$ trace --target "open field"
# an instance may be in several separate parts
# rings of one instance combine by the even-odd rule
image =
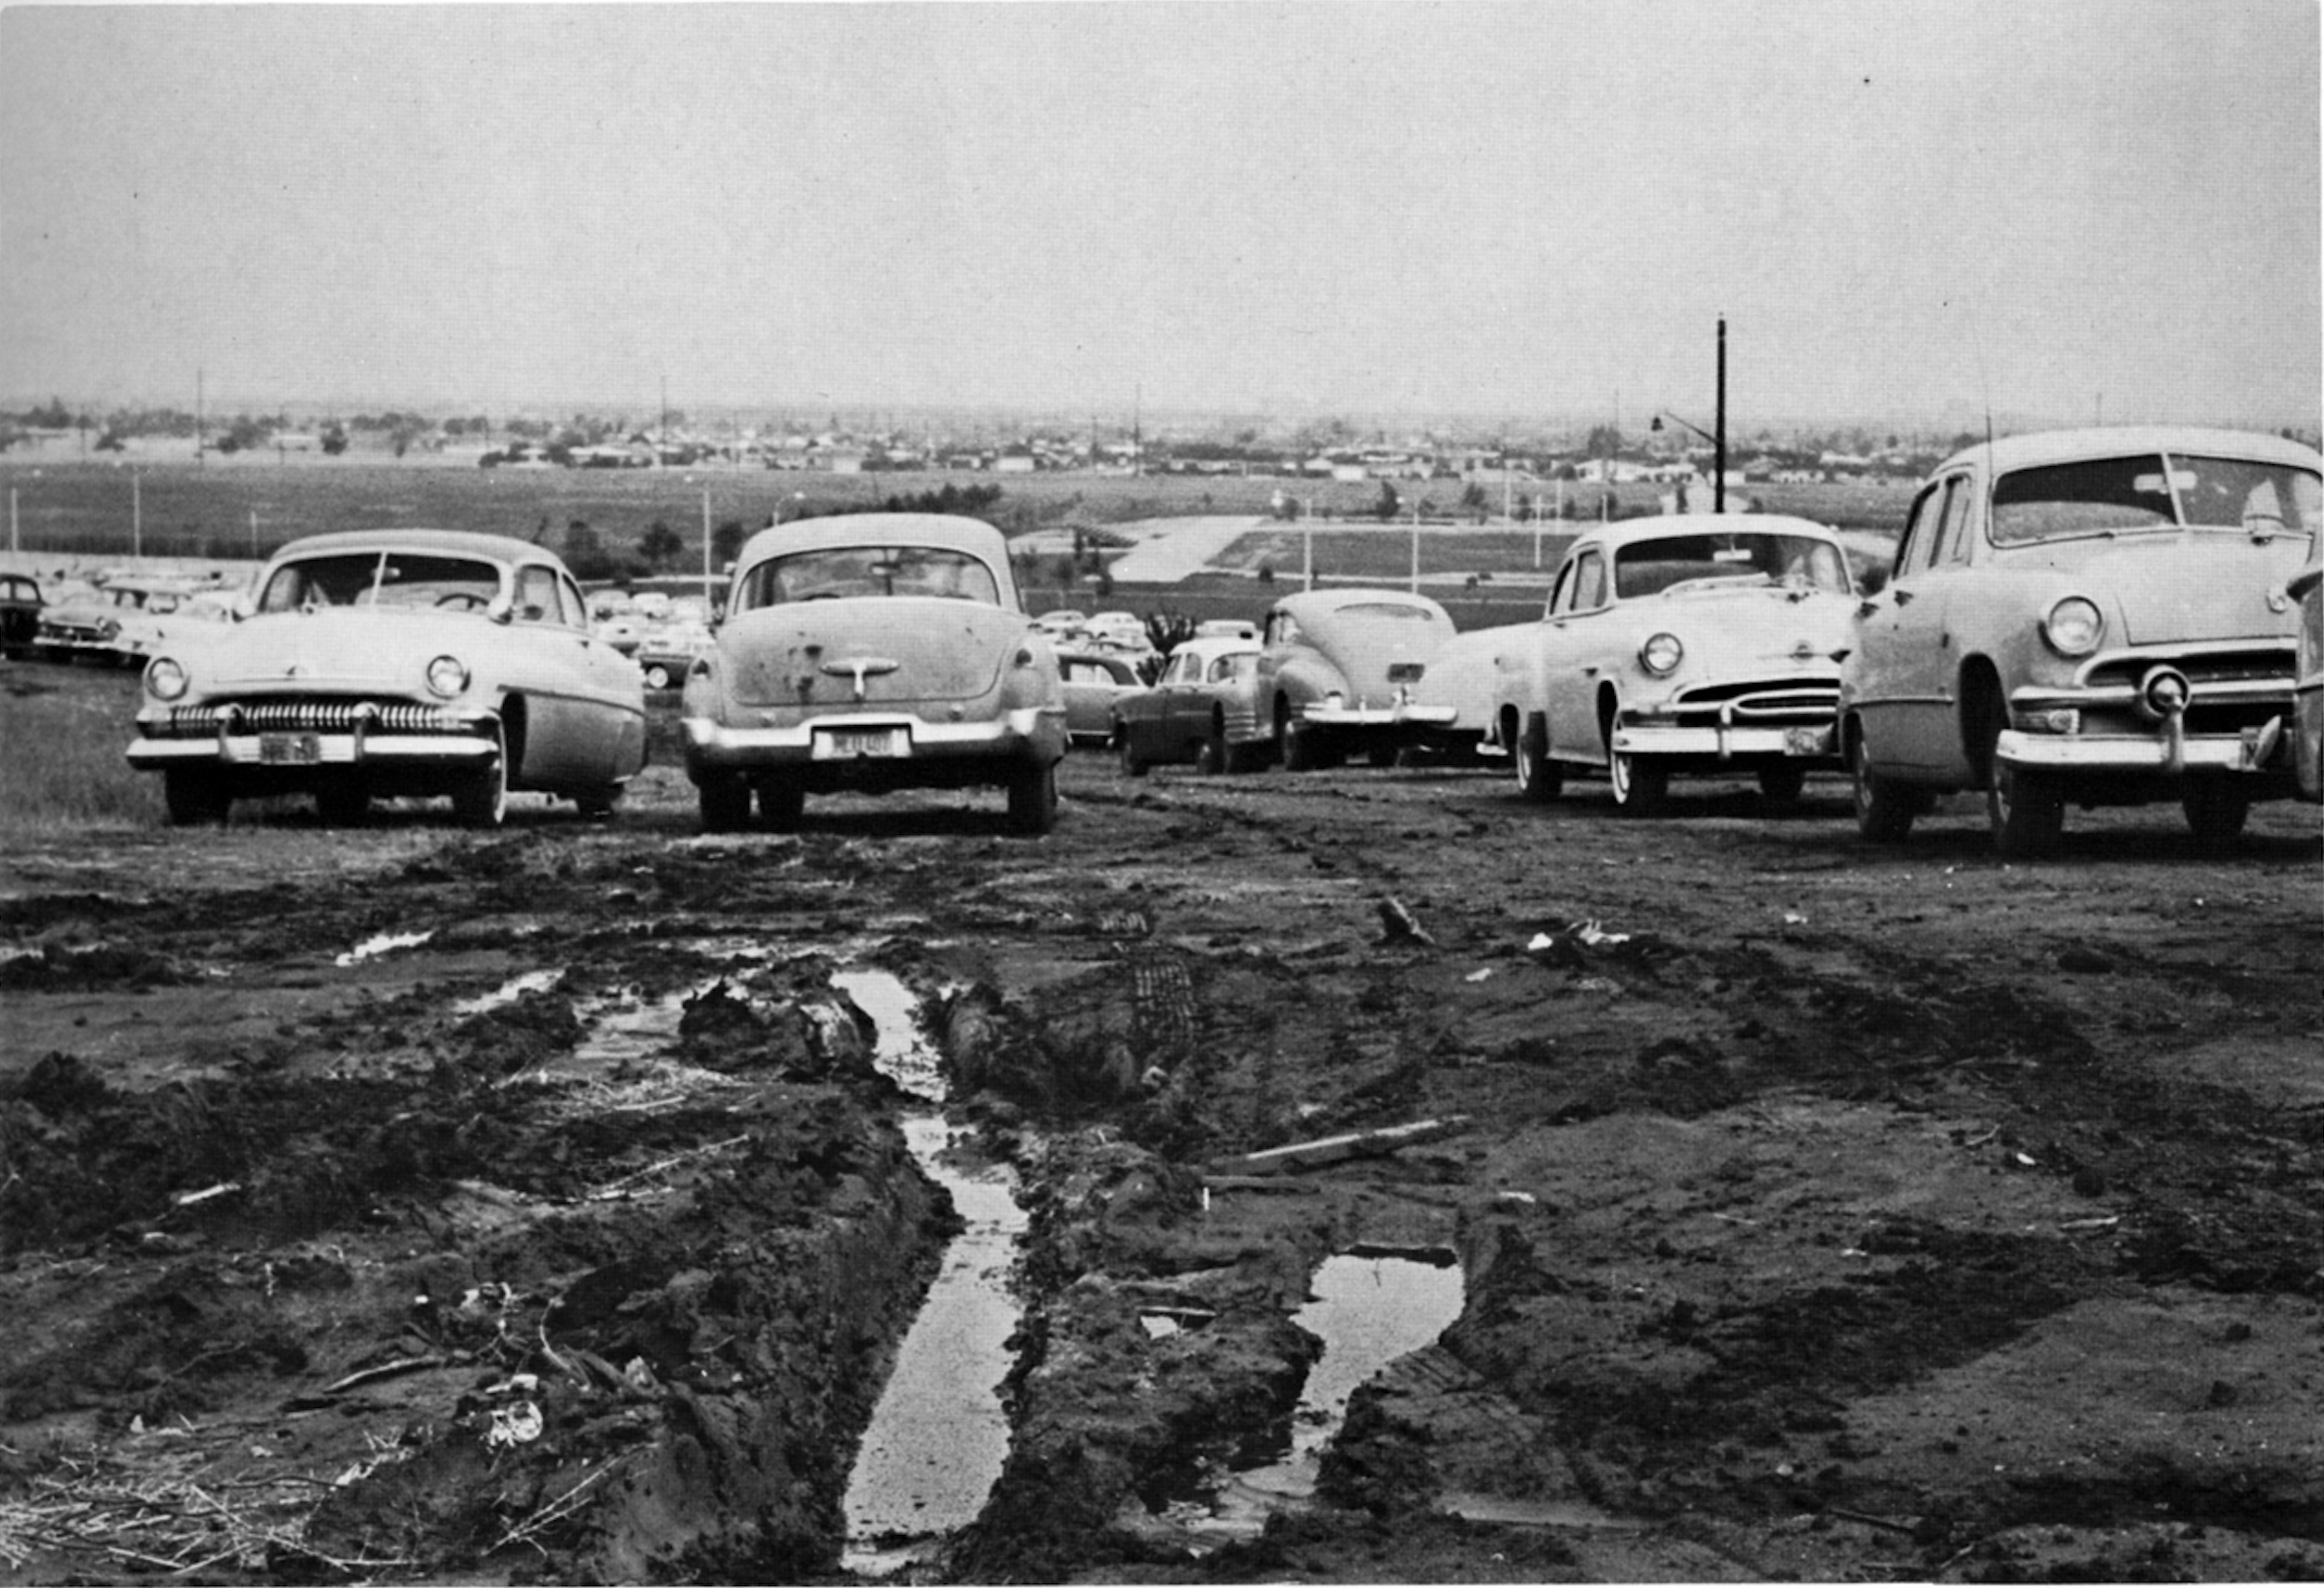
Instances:
[[[291,537],[328,529],[413,524],[554,539],[578,518],[612,546],[630,547],[656,521],[675,530],[688,548],[672,571],[699,568],[705,513],[712,527],[731,520],[755,527],[773,515],[975,485],[999,485],[1005,493],[989,515],[1006,532],[1199,513],[1265,515],[1278,488],[1313,500],[1319,513],[1362,520],[1378,498],[1376,484],[1287,482],[1271,478],[905,472],[857,475],[707,470],[661,472],[454,467],[440,463],[306,460],[278,466],[252,459],[227,465],[175,463],[131,469],[108,463],[0,461],[0,485],[12,494],[21,545],[31,550],[234,557],[263,554]],[[1832,484],[1751,487],[1766,511],[1794,513],[1844,527],[1894,531],[1910,495],[1906,486]],[[1459,500],[1457,481],[1400,485],[1407,503],[1429,499],[1447,511]],[[1622,513],[1654,511],[1656,488],[1632,485],[1618,491]],[[1532,537],[1521,529],[1505,552],[1509,571],[1531,568]]]

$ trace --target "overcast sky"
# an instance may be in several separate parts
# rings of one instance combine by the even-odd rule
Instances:
[[[0,10],[0,399],[193,402],[198,368],[212,399],[515,406],[594,403],[690,407],[944,404],[1300,412],[1675,413],[1711,423],[1717,318],[1728,317],[1733,419],[2007,412],[2071,418],[2312,423],[2320,401],[2317,0],[1843,0],[1454,4],[1114,4],[10,7]]]

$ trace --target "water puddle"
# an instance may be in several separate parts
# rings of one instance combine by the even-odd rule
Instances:
[[[338,967],[349,967],[365,960],[403,949],[420,946],[435,936],[431,929],[414,933],[383,933],[360,942],[353,948],[335,956],[335,963]]]
[[[1005,1166],[968,1161],[959,1153],[960,1139],[933,1106],[910,1109],[901,1120],[908,1145],[924,1171],[947,1190],[966,1226],[947,1248],[938,1275],[904,1340],[863,1439],[845,1499],[847,1540],[841,1564],[858,1575],[882,1577],[932,1555],[945,1536],[976,1519],[1008,1454],[1009,1429],[998,1389],[1014,1362],[1008,1345],[1021,1316],[1008,1283],[1029,1217],[1014,1198],[1014,1174]],[[873,1019],[877,1031],[875,1063],[910,1095],[934,1105],[943,1095],[938,1060],[918,1032],[917,1000],[898,979],[884,972],[856,969],[835,973],[832,983]]]
[[[475,996],[455,1005],[453,1012],[457,1018],[472,1018],[513,1004],[528,993],[549,991],[557,985],[564,974],[563,969],[545,969],[523,973],[492,992]]]

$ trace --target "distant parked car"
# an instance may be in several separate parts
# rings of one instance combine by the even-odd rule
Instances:
[[[1488,632],[1507,642],[1495,650],[1495,742],[1512,752],[1519,788],[1530,799],[1552,799],[1571,770],[1604,770],[1625,814],[1651,815],[1662,805],[1672,775],[1710,773],[1754,773],[1770,801],[1796,800],[1811,769],[1838,766],[1835,709],[1854,593],[1844,547],[1830,528],[1803,519],[1764,514],[1688,514],[1630,520],[1594,527],[1575,539],[1559,567],[1540,622]]]
[[[1153,764],[1191,762],[1206,773],[1241,772],[1263,762],[1267,746],[1257,705],[1259,642],[1254,638],[1216,637],[1189,638],[1173,649],[1155,686],[1121,696],[1113,705],[1113,736],[1123,773],[1139,777]]]
[[[254,614],[198,649],[157,654],[146,665],[130,765],[162,774],[169,813],[177,825],[222,820],[236,799],[291,792],[310,793],[326,822],[361,821],[375,797],[450,796],[457,817],[474,826],[499,825],[511,789],[541,790],[572,800],[586,813],[609,813],[645,760],[645,706],[636,667],[590,633],[581,590],[554,554],[514,539],[420,527],[318,534],[283,545],[262,572]]]
[[[696,786],[704,829],[724,830],[745,825],[755,791],[762,817],[778,829],[797,826],[808,793],[996,784],[1007,789],[1010,828],[1026,835],[1050,831],[1056,818],[1056,764],[1065,752],[1066,711],[1055,652],[1020,607],[1003,536],[981,521],[927,513],[875,513],[795,523],[761,531],[743,547],[717,644],[690,668],[681,709],[689,776]]]
[[[1097,613],[1081,623],[1083,633],[1099,643],[1140,650],[1151,649],[1151,640],[1146,624],[1135,614],[1123,609]]]
[[[1112,741],[1114,703],[1127,693],[1144,688],[1135,658],[1121,650],[1060,648],[1057,651],[1065,700],[1069,742],[1074,745],[1104,745]]]
[[[0,653],[15,659],[30,653],[35,641],[43,602],[40,587],[33,577],[20,574],[0,574]]]
[[[1442,607],[1428,597],[1388,589],[1349,588],[1304,592],[1278,602],[1265,616],[1255,685],[1259,717],[1252,730],[1265,745],[1265,753],[1287,771],[1306,771],[1336,764],[1351,753],[1362,753],[1373,765],[1391,765],[1399,749],[1427,730],[1449,724],[1449,709],[1415,704],[1411,693],[1455,627]]]
[[[1218,620],[1200,621],[1195,628],[1194,638],[1228,637],[1256,640],[1261,637],[1261,624],[1249,620],[1233,619]]]
[[[106,665],[133,666],[164,649],[207,638],[210,625],[232,621],[239,613],[233,595],[210,581],[165,576],[116,575],[87,593],[50,603],[40,612],[35,634],[35,648],[46,659],[69,663],[86,658]]]
[[[2311,537],[2308,561],[2288,582],[2287,596],[2299,609],[2293,737],[2295,773],[2302,797],[2324,803],[2324,533]]]
[[[1840,709],[1844,749],[1853,771],[1859,828],[1872,840],[1900,841],[1937,790],[1982,789],[1997,847],[2004,856],[2038,856],[2059,837],[2066,807],[2178,800],[2194,833],[2217,843],[2241,831],[2251,802],[2295,793],[2294,756],[2283,731],[2293,716],[2297,622],[2283,586],[2311,552],[2324,513],[2323,459],[2313,448],[2265,435],[2178,427],[2031,433],[1970,447],[1942,464],[1915,498],[1886,589],[1862,605],[1846,666]]]
[[[674,616],[647,629],[636,642],[633,653],[648,690],[659,691],[678,688],[693,660],[715,645],[715,636],[709,625],[699,618]]]
[[[1064,609],[1052,610],[1042,614],[1033,620],[1036,625],[1054,639],[1082,629],[1087,622],[1087,615],[1075,609]]]

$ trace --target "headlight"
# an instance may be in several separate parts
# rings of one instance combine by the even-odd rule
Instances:
[[[122,626],[116,619],[104,618],[97,624],[97,632],[102,638],[109,641],[117,637]]]
[[[144,676],[144,688],[151,696],[159,701],[175,702],[186,694],[189,679],[183,666],[170,657],[157,657],[147,664]]]
[[[425,677],[429,690],[440,697],[448,699],[457,696],[468,687],[470,677],[467,669],[459,660],[450,655],[439,655],[428,664]]]
[[[1683,644],[1675,636],[1663,631],[1649,637],[1640,648],[1638,654],[1641,664],[1650,673],[1658,677],[1667,676],[1677,668],[1685,654]]]
[[[2062,657],[2085,656],[2097,649],[2104,634],[2104,618],[2099,609],[2089,599],[2076,596],[2061,598],[2051,606],[2042,622],[2042,635],[2047,644]]]

